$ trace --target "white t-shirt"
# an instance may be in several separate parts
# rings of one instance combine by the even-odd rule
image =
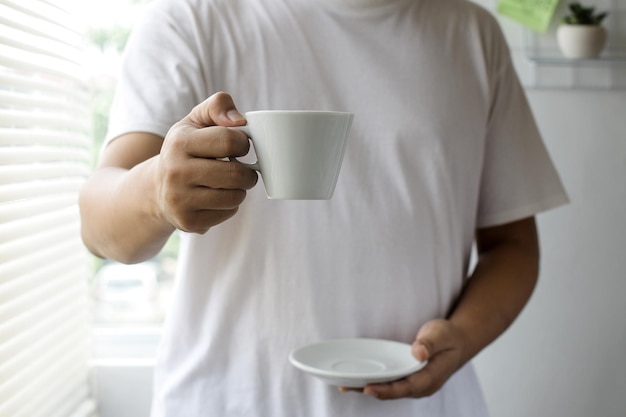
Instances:
[[[486,10],[463,0],[407,0],[375,1],[368,7],[357,7],[355,0],[162,0],[153,5],[131,39],[111,119],[110,139],[131,131],[146,131],[163,135],[194,106],[216,91],[230,92],[241,112],[265,109],[317,109],[355,112],[355,119],[334,197],[327,201],[268,201],[261,182],[250,192],[236,216],[203,235],[184,234],[174,297],[158,359],[153,413],[154,417],[255,416],[261,417],[486,416],[484,403],[471,364],[456,373],[438,393],[426,399],[381,402],[356,393],[342,394],[290,366],[287,354],[299,346],[332,338],[361,337],[385,338],[411,343],[423,322],[446,316],[465,283],[475,229],[517,220],[566,202],[566,196],[539,135],[498,25]]]

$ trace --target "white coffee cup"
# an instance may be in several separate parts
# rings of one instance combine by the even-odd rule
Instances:
[[[297,110],[265,110],[244,113],[248,125],[234,128],[246,133],[251,140],[257,157],[257,162],[245,165],[260,172],[264,183],[267,196],[271,199],[290,199],[303,200],[330,199],[335,189],[354,115],[346,112]]]

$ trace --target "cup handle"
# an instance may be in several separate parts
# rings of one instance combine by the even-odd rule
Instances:
[[[260,172],[260,167],[257,158],[257,161],[253,163],[245,163],[240,161],[235,157],[229,157],[229,160],[238,162],[243,165],[253,170]],[[250,131],[249,126],[237,126],[233,127],[229,127],[229,129],[238,130],[244,132],[248,137],[252,143],[253,143]]]

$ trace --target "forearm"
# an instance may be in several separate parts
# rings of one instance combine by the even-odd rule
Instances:
[[[174,230],[172,226],[160,216],[156,199],[156,189],[154,169],[155,162],[153,157],[129,169],[117,167],[107,167],[98,169],[87,182],[81,191],[80,202],[82,225],[82,237],[86,245],[95,255],[126,263],[135,263],[149,259],[158,253]]]
[[[530,298],[537,281],[539,265],[539,253],[534,219],[530,218],[512,225],[513,233],[492,239],[491,235],[479,250],[479,260],[458,301],[448,319],[462,332],[465,343],[463,363],[468,361],[505,331],[517,317]]]

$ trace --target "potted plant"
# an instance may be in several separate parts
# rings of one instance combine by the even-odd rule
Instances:
[[[564,17],[557,30],[557,38],[558,44],[563,54],[568,58],[583,59],[587,59],[596,58],[602,51],[605,45],[607,36],[606,30],[601,24],[608,12],[596,13],[594,7],[586,7],[577,2],[569,4],[570,14]]]

